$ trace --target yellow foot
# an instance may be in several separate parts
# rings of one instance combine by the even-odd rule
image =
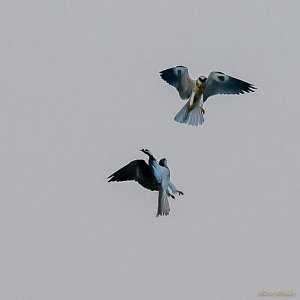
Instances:
[[[205,112],[205,111],[203,107],[200,107],[201,112],[204,116]]]

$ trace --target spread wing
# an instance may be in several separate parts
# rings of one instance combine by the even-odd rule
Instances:
[[[203,95],[203,102],[205,102],[206,101],[208,97],[219,94],[242,94],[252,92],[254,92],[256,88],[254,85],[238,79],[225,74],[221,72],[211,72],[208,78],[207,79],[206,84]]]
[[[155,178],[152,173],[150,166],[143,160],[134,160],[114,173],[108,177],[109,181],[109,182],[114,181],[128,181],[132,180],[136,181],[145,188],[153,191],[154,190],[158,190],[158,184]]]
[[[167,82],[169,84],[175,87],[179,93],[180,97],[184,100],[189,98],[192,92],[193,86],[195,86],[195,81],[190,78],[188,72],[188,68],[183,66],[178,66],[171,68],[161,71],[160,74],[161,78]]]

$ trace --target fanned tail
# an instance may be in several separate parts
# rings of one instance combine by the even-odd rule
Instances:
[[[196,103],[195,107],[191,110],[190,109],[189,104],[190,106],[190,101],[187,101],[187,102],[183,107],[176,115],[174,119],[176,121],[180,123],[185,123],[189,125],[193,125],[196,126],[200,124],[200,125],[204,122],[204,118],[202,113],[201,110],[199,103]]]
[[[156,217],[161,216],[165,216],[169,215],[170,209],[169,205],[168,198],[167,190],[160,186],[159,189],[158,203],[158,207]]]

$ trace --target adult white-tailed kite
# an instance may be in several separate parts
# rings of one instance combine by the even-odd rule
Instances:
[[[169,215],[170,208],[169,206],[168,197],[176,198],[169,192],[169,187],[173,194],[183,195],[183,192],[177,190],[170,180],[170,171],[167,165],[167,158],[160,159],[159,164],[151,152],[147,149],[142,149],[141,151],[148,155],[149,159],[148,164],[143,160],[136,160],[132,161],[128,164],[117,171],[108,177],[109,182],[114,181],[125,181],[134,180],[136,181],[145,188],[150,190],[159,192],[158,199],[158,208],[156,216],[160,216]]]
[[[220,72],[214,71],[209,74],[208,78],[204,76],[200,76],[198,79],[194,80],[189,77],[188,68],[184,66],[178,66],[167,69],[160,72],[161,78],[171,85],[175,87],[179,93],[181,99],[185,100],[189,100],[177,114],[174,119],[176,121],[182,123],[186,123],[190,125],[196,125],[204,123],[204,116],[205,111],[202,104],[211,96],[219,94],[242,94],[252,92],[257,88],[253,85]]]

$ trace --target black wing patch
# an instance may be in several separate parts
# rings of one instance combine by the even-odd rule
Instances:
[[[124,181],[128,181],[132,180],[136,181],[145,188],[154,191],[154,190],[158,190],[158,184],[153,174],[152,173],[150,166],[143,160],[134,160],[114,173],[108,177],[108,182],[117,181],[117,182]]]
[[[171,68],[164,70],[160,72],[160,74],[161,78],[171,85],[175,87],[176,89],[178,88],[179,78],[181,75],[181,70],[177,70],[176,68]]]

